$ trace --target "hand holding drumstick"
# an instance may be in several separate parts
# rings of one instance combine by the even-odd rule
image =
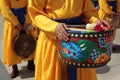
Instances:
[[[64,23],[59,23],[56,28],[56,33],[57,37],[61,40],[68,41],[69,40],[68,36],[69,38],[69,35],[66,31],[68,30],[67,25]]]
[[[65,23],[60,23],[57,25],[55,33],[56,32],[57,37],[59,38],[60,40],[63,40],[67,42],[69,40],[69,34],[67,33],[68,28],[67,25]],[[103,27],[103,31],[104,29],[108,29],[109,31],[110,27],[109,24],[105,21],[104,20],[98,20],[96,22],[98,25],[101,25],[101,27]],[[107,28],[104,28],[104,27],[107,27]],[[97,25],[96,27],[98,27]],[[103,25],[103,26],[102,26]],[[86,28],[86,27],[85,28]],[[98,29],[99,29],[99,28]]]

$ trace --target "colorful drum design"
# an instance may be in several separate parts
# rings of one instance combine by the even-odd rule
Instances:
[[[113,30],[99,32],[93,31],[95,30],[90,30],[75,28],[70,28],[70,30],[68,30],[68,32],[70,35],[70,40],[68,42],[60,41],[58,38],[57,43],[57,52],[58,50],[57,54],[58,58],[63,62],[69,65],[70,65],[80,68],[78,67],[83,68],[94,68],[106,65],[110,60],[111,59],[112,47],[112,38]]]

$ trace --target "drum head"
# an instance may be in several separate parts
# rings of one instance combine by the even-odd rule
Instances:
[[[35,49],[36,45],[36,42],[32,35],[27,34],[23,34],[18,36],[14,39],[13,47],[15,52],[18,56],[20,56],[26,58],[28,58],[30,54],[32,54]]]

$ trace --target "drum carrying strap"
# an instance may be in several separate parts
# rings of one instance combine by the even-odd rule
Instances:
[[[17,18],[21,25],[23,25],[25,22],[25,17],[26,11],[26,7],[22,7],[24,8],[17,8],[19,9],[11,8],[11,10],[16,17],[17,15]],[[27,32],[25,30],[21,30],[20,32],[20,36],[22,34],[24,34]]]
[[[115,0],[109,0],[107,1],[110,6],[112,6],[112,11],[116,12],[117,10],[117,1]],[[99,6],[98,1],[99,0],[94,0],[93,2],[95,7]]]
[[[65,19],[56,20],[54,21],[65,23],[68,25],[75,25],[84,24],[86,23],[82,22],[82,17],[80,16],[77,17]],[[76,73],[77,68],[72,66],[68,66],[68,80],[77,80],[77,76],[76,78],[77,73],[77,71]]]

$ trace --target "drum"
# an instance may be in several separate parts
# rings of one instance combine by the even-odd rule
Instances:
[[[19,35],[14,39],[13,44],[13,48],[15,52],[18,56],[20,56],[24,58],[28,58],[30,55],[31,54],[34,52],[36,46],[36,42],[33,36],[29,34],[22,34],[20,35]]]
[[[112,38],[113,30],[109,30],[100,32],[97,32],[93,30],[81,29],[77,26],[77,28],[75,25],[75,28],[69,28],[71,29],[67,31],[70,35],[70,40],[67,42],[63,41],[58,39],[57,42],[57,52],[58,50],[57,54],[58,58],[63,62],[69,65],[70,65],[80,68],[78,67],[83,68],[94,68],[106,65],[110,60],[111,59],[112,47]]]

